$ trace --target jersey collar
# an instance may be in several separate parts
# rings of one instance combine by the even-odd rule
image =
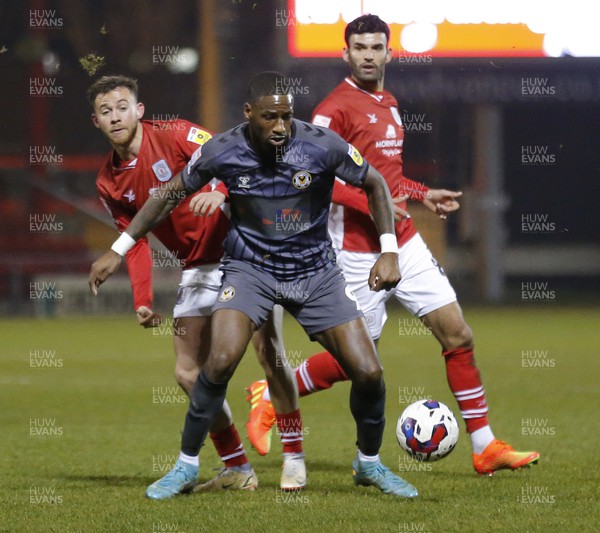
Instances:
[[[359,91],[371,97],[380,103],[383,99],[384,96],[383,93],[375,93],[368,91],[365,90],[359,87],[351,78],[347,77],[346,77],[344,81],[346,82],[354,88]]]

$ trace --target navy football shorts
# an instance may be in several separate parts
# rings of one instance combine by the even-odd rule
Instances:
[[[301,324],[309,336],[364,316],[355,297],[346,284],[340,268],[334,264],[318,272],[289,281],[281,281],[266,272],[257,269],[245,262],[227,258],[220,267],[223,273],[222,283],[217,300],[213,307],[213,312],[222,309],[233,309],[245,313],[258,328],[267,318],[274,304],[280,304]]]

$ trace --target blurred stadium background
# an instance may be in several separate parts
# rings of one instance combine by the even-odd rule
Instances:
[[[186,118],[217,132],[241,122],[245,87],[250,76],[263,70],[277,69],[288,75],[296,98],[296,117],[308,121],[314,107],[348,72],[340,57],[343,26],[362,12],[375,12],[392,24],[392,45],[396,56],[386,71],[386,87],[397,97],[407,130],[404,155],[406,176],[433,186],[464,190],[463,208],[445,224],[412,205],[418,227],[448,273],[462,298],[477,302],[555,305],[597,301],[600,269],[600,224],[595,205],[600,189],[600,47],[597,35],[600,7],[578,0],[561,7],[557,1],[525,9],[516,2],[496,2],[483,14],[457,11],[464,2],[424,2],[420,13],[401,2],[281,0],[171,0],[167,2],[152,0],[4,0],[0,5],[0,71],[2,78],[0,146],[0,246],[0,314],[42,316],[131,311],[131,297],[125,274],[107,284],[101,298],[89,298],[86,281],[90,263],[115,240],[115,228],[95,196],[95,174],[109,146],[92,125],[85,90],[98,75],[120,73],[137,77],[148,119]],[[156,249],[156,309],[169,313],[178,278],[177,263]],[[431,20],[435,5],[446,5],[448,20]]]

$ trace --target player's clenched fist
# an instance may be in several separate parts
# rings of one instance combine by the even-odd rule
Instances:
[[[399,283],[401,276],[398,264],[398,253],[389,252],[387,253],[382,253],[377,260],[370,271],[369,284],[370,289],[374,291],[389,290],[393,288]]]
[[[152,328],[159,327],[162,322],[162,317],[147,306],[141,306],[136,309],[136,315],[139,323],[141,327],[148,328]]]
[[[98,287],[115,272],[117,271],[122,261],[122,257],[114,251],[110,250],[92,264],[88,281],[91,292],[96,297]]]

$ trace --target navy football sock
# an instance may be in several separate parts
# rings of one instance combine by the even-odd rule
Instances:
[[[181,445],[181,451],[187,455],[194,456],[198,455],[199,451],[207,436],[211,423],[223,405],[225,399],[227,387],[227,383],[214,383],[207,378],[203,369],[199,375],[191,394],[190,398],[190,402],[183,431]]]
[[[375,390],[366,390],[363,388],[357,388],[353,383],[350,394],[350,408],[356,422],[357,428],[357,440],[358,448],[363,454],[373,456],[378,454],[381,446],[385,424],[385,384],[382,379],[379,385]]]

